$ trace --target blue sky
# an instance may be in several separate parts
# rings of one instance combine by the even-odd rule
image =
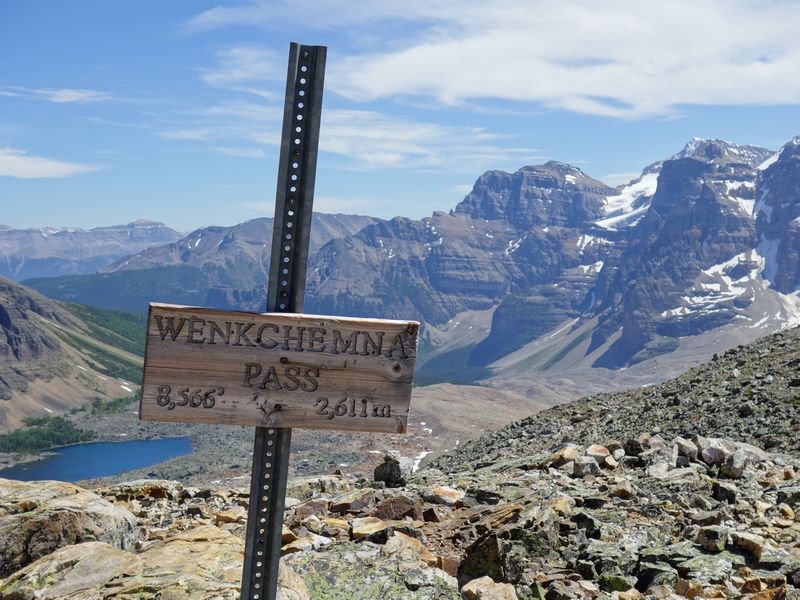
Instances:
[[[384,2],[281,1],[255,2],[116,0],[5,0],[0,7],[0,221],[14,227],[95,227],[145,218],[159,220],[183,232],[206,224],[230,224],[272,213],[286,62],[290,41],[329,46],[315,206],[319,211],[419,217],[455,206],[481,172],[561,159],[613,184],[629,180],[646,165],[676,152],[693,136],[714,137],[777,148],[800,131],[800,14],[794,1],[676,0],[665,4],[627,1],[550,3],[537,0],[477,2],[463,0]]]

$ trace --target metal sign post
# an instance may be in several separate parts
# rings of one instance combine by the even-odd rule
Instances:
[[[327,47],[291,43],[289,56],[282,136],[278,173],[271,259],[266,308],[268,312],[300,313],[303,309],[305,281],[313,202]],[[256,427],[241,595],[241,600],[275,600],[277,593],[283,519],[292,429]]]
[[[290,50],[266,314],[260,314],[151,303],[148,319],[139,419],[154,421],[256,425],[241,596],[242,600],[276,600],[283,520],[292,427],[397,433],[406,433],[419,327],[419,322],[302,315],[322,100],[326,47],[291,44]]]

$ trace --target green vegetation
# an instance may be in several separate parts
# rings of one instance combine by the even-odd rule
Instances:
[[[434,356],[417,368],[414,378],[415,386],[431,385],[437,383],[450,383],[464,385],[472,384],[491,375],[491,370],[485,367],[473,367],[467,365],[467,360],[475,346],[468,345]]]
[[[129,360],[120,355],[112,354],[103,346],[72,334],[64,330],[54,330],[54,333],[64,340],[68,344],[85,352],[94,362],[93,366],[96,370],[112,377],[128,380],[138,385],[140,383],[142,366],[141,362]]]
[[[672,352],[678,348],[680,343],[677,338],[665,337],[652,342],[633,356],[630,361],[631,365],[648,360],[656,356]]]
[[[71,421],[59,416],[45,416],[43,417],[29,417],[24,420],[26,427],[4,434],[0,434],[0,452],[13,452],[23,454],[39,452],[63,445],[89,441],[96,437],[96,432],[78,429]]]
[[[104,402],[101,398],[97,397],[94,398],[91,403],[91,414],[94,415],[119,413],[127,406],[137,401],[137,396],[128,396],[126,397],[120,397]]]
[[[139,356],[143,356],[145,343],[147,318],[145,314],[100,309],[78,304],[66,303],[65,307],[72,313],[88,325],[91,336],[100,341]]]
[[[149,301],[171,302],[180,304],[201,305],[205,303],[209,287],[218,283],[205,272],[195,267],[158,267],[131,271],[30,279],[22,282],[50,298],[65,300],[108,309],[124,310],[136,313],[146,313]]]
[[[570,353],[577,346],[588,338],[589,338],[592,332],[588,330],[577,336],[543,364],[543,369],[548,369],[558,363]]]

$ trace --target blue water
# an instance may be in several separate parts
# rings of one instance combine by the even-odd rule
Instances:
[[[156,440],[136,440],[124,442],[102,442],[81,444],[55,449],[55,454],[40,460],[19,464],[0,471],[0,477],[24,481],[45,480],[57,480],[71,482],[92,478],[113,475],[124,471],[146,467],[191,452],[191,438],[182,437]]]

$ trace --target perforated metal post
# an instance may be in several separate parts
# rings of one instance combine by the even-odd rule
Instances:
[[[302,313],[315,178],[326,54],[325,46],[307,46],[291,43],[290,50],[281,148],[278,176],[269,283],[267,295],[267,312]],[[276,600],[282,529],[292,429],[257,427],[255,436],[252,474],[241,593],[241,600]]]

